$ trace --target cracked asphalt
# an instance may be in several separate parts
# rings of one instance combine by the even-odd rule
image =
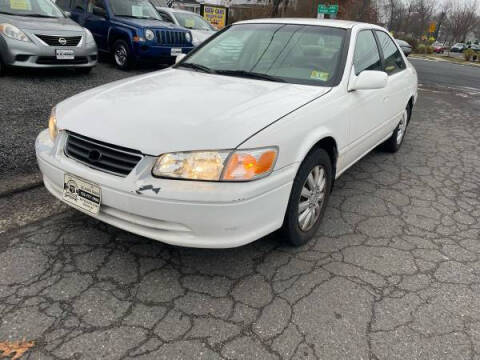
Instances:
[[[15,227],[0,235],[0,341],[35,340],[35,346],[25,355],[25,359],[385,359],[480,359],[480,91],[423,84],[404,145],[396,155],[374,151],[339,179],[330,200],[325,219],[315,239],[306,246],[295,248],[285,245],[279,235],[274,234],[247,246],[230,250],[208,250],[177,248],[139,237],[98,222],[70,208],[37,222]],[[27,207],[31,198],[18,199],[17,211]]]

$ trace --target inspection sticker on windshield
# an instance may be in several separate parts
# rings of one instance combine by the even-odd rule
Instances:
[[[178,55],[182,54],[182,48],[171,48],[171,56],[178,56]]]
[[[330,74],[326,72],[322,72],[314,70],[313,70],[310,77],[312,79],[324,81],[328,81],[329,75]]]
[[[75,57],[74,51],[72,50],[63,50],[57,49],[56,52],[56,59],[59,60],[73,60]]]
[[[98,214],[100,208],[101,198],[101,188],[97,185],[68,174],[64,174],[64,179],[63,200],[68,203],[80,209],[92,214]]]
[[[10,8],[13,10],[31,10],[31,6],[30,1],[26,0],[10,0]]]

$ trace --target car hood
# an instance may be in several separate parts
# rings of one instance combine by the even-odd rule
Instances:
[[[331,88],[290,84],[208,74],[188,70],[169,69],[119,81],[90,90],[63,101],[57,107],[57,128],[67,130],[108,143],[137,150],[150,155],[159,155],[166,152],[217,149],[230,149],[236,147],[249,137],[299,107],[327,93]],[[276,145],[272,138],[272,144],[264,145]]]
[[[173,24],[165,22],[160,20],[146,19],[123,17],[116,16],[115,21],[131,26],[136,27],[146,28],[165,29],[174,29],[183,30],[183,29]]]
[[[0,23],[5,22],[14,25],[20,29],[27,30],[60,31],[59,35],[64,31],[82,31],[81,26],[76,23],[72,20],[68,18],[45,18],[35,17],[13,16],[6,16],[0,14]]]

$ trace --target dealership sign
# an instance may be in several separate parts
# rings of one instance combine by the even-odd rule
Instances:
[[[221,6],[204,4],[200,4],[200,13],[204,19],[208,21],[211,24],[218,29],[222,29],[227,25],[228,15],[228,8]]]

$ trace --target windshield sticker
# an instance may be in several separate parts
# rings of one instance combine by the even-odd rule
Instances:
[[[189,28],[194,28],[195,24],[195,20],[193,19],[186,19],[185,22],[184,27]]]
[[[136,5],[132,5],[132,16],[139,17],[143,17],[143,7],[141,6]]]
[[[326,72],[322,72],[314,70],[313,70],[310,77],[311,79],[320,80],[325,82],[328,81],[329,75],[330,74]]]
[[[13,10],[31,10],[31,5],[29,0],[10,0],[10,8]]]

